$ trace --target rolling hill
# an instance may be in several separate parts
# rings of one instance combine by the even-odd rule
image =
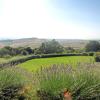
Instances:
[[[6,40],[0,40],[0,48],[4,47],[4,46],[19,47],[26,47],[31,46],[29,47],[35,48],[39,47],[41,44],[42,43],[51,39],[46,39],[32,38],[22,38],[24,39],[20,39]],[[79,48],[83,48],[88,42],[88,40],[84,40],[72,39],[56,39],[59,43],[65,47],[70,47]]]

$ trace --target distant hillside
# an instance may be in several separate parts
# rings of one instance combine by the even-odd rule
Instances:
[[[77,49],[80,48],[84,48],[85,46],[89,41],[90,40],[84,40],[72,39],[57,39],[58,42],[65,47],[72,47]]]
[[[22,39],[7,40],[1,40],[0,43],[0,47],[8,46],[15,47],[28,47],[29,46],[33,48],[39,47],[42,42],[46,41],[46,39],[30,38],[24,38]]]
[[[21,39],[9,40],[1,40],[0,43],[0,48],[4,47],[5,46],[18,47],[26,47],[31,46],[29,47],[35,48],[39,47],[41,44],[42,43],[45,41],[48,41],[48,39],[44,39],[34,38],[23,38],[25,39]],[[56,39],[59,43],[65,47],[70,47],[68,46],[72,47],[77,48],[82,48],[87,44],[88,40],[81,40],[67,39]]]

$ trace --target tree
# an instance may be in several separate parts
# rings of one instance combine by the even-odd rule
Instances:
[[[33,49],[32,51],[31,47],[27,47],[23,50],[25,50],[30,54],[32,54],[33,53]]]
[[[70,47],[66,47],[65,49],[67,52],[68,53],[73,53],[75,51],[74,48]]]
[[[97,41],[90,41],[86,46],[85,48],[87,52],[95,52],[100,50],[100,43]]]
[[[0,57],[7,56],[5,55],[9,56],[7,55],[11,56],[22,55],[26,55],[34,53],[33,51],[34,50],[29,47],[24,48],[24,47],[13,48],[8,46],[3,47],[5,48],[0,49]]]
[[[24,50],[22,50],[21,53],[23,55],[28,55],[28,52]]]
[[[42,43],[39,49],[40,52],[44,54],[57,53],[62,53],[63,52],[63,48],[57,41],[53,39],[53,40]]]

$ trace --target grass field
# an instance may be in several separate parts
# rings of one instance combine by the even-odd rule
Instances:
[[[79,61],[79,64],[81,62],[85,63],[83,62],[93,62],[94,60],[94,58],[89,56],[69,56],[65,57],[61,57],[49,58],[47,58],[36,59],[30,60],[17,66],[21,66],[21,67],[26,69],[30,71],[35,71],[41,68],[42,67],[46,67],[50,66],[54,64],[72,64],[74,66],[78,66],[76,65]]]

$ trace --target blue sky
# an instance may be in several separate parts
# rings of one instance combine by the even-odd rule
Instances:
[[[29,37],[48,38],[56,38],[75,39],[99,39],[100,35],[100,0],[0,0],[0,38],[25,38]]]
[[[63,16],[64,14],[67,18],[67,15],[73,20],[79,21],[77,20],[84,22],[84,21],[87,22],[88,21],[89,22],[93,21],[94,23],[95,21],[98,22],[97,20],[99,20],[100,22],[100,19],[98,19],[100,16],[100,0],[54,0],[57,2],[54,2],[54,5],[56,8],[61,10],[64,11]]]

